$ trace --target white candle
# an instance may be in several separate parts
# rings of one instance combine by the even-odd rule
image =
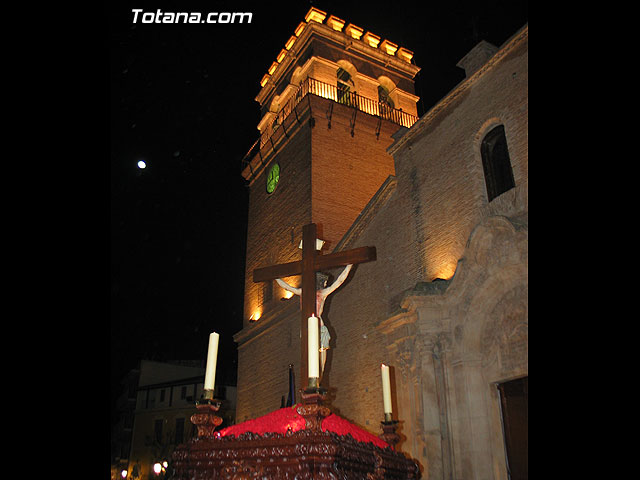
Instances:
[[[308,378],[319,378],[319,327],[318,318],[312,314],[312,316],[308,318]]]
[[[215,382],[215,377],[217,361],[217,357],[219,338],[219,334],[214,332],[209,335],[208,351],[206,368],[204,388],[206,390],[214,390]]]
[[[392,414],[391,391],[390,384],[389,367],[383,363],[381,366],[382,383],[383,395],[383,409],[385,414]]]

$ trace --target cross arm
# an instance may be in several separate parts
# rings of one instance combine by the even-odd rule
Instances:
[[[326,255],[316,255],[314,263],[314,270],[318,271],[343,266],[350,264],[358,264],[376,260],[376,247],[359,247],[359,248],[333,253]],[[302,273],[302,260],[259,268],[253,271],[253,282],[262,282],[290,276],[299,275]]]
[[[316,270],[321,270],[333,268],[350,264],[358,264],[376,260],[376,247],[360,247],[355,249],[333,253],[328,255],[320,255],[316,256],[314,266]]]
[[[255,269],[253,273],[253,281],[257,283],[295,275],[300,275],[302,272],[302,260],[282,264],[269,266]]]

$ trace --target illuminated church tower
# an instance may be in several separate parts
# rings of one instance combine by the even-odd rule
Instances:
[[[418,121],[413,79],[420,69],[411,63],[413,52],[351,23],[311,7],[260,81],[261,89],[256,98],[261,107],[260,137],[243,160],[243,176],[250,186],[246,262],[243,330],[234,336],[239,353],[237,421],[268,413],[281,405],[282,395],[287,395],[287,364],[298,364],[300,357],[299,299],[288,296],[275,282],[253,283],[252,273],[258,267],[299,260],[303,224],[318,224],[318,237],[325,241],[323,252],[333,251],[372,198],[395,172],[393,159],[387,152],[395,132]],[[290,284],[297,285],[299,277],[285,278]]]

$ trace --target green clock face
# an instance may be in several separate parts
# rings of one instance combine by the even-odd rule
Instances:
[[[280,168],[278,163],[275,163],[270,169],[267,178],[266,189],[269,194],[274,192],[279,181],[280,173]]]

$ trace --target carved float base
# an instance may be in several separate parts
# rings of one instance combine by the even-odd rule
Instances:
[[[219,417],[214,415],[220,405],[208,403],[198,404],[198,412],[192,416],[192,422],[198,426],[198,436],[177,447],[172,456],[173,480],[216,480],[220,479],[241,480],[310,480],[314,479],[369,480],[393,480],[420,479],[420,470],[416,462],[395,451],[391,446],[381,447],[370,441],[358,441],[350,434],[339,434],[329,430],[322,431],[321,423],[332,412],[323,403],[326,391],[317,387],[302,391],[303,404],[296,406],[296,412],[305,419],[305,428],[296,430],[288,429],[286,434],[274,433],[258,434],[246,431],[235,436],[231,434],[220,435],[214,432]],[[395,430],[396,421],[387,426]]]
[[[235,437],[229,436],[218,438],[194,438],[189,443],[177,446],[172,458],[175,480],[231,479],[236,480],[254,479],[267,480],[283,479],[288,480],[332,479],[355,480],[401,480],[421,478],[417,463],[388,447],[383,449],[370,443],[358,442],[349,435],[343,436],[329,431],[323,432],[300,430],[286,435],[266,433],[259,435],[248,432]]]

